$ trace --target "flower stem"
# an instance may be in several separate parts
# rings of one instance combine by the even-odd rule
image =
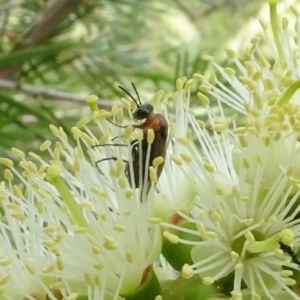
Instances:
[[[89,229],[89,226],[85,218],[82,213],[81,209],[71,193],[69,189],[60,175],[60,169],[59,167],[55,165],[51,165],[47,170],[47,174],[53,184],[59,193],[67,207],[68,207],[72,215],[80,227],[84,227],[88,229]]]
[[[297,90],[299,90],[300,86],[300,79],[299,79],[289,86],[279,99],[278,104],[280,106],[286,103],[290,100]]]
[[[270,21],[274,39],[278,54],[279,58],[279,62],[283,62],[284,60],[283,50],[281,46],[281,44],[279,40],[278,29],[277,7],[278,0],[269,0],[270,10]]]

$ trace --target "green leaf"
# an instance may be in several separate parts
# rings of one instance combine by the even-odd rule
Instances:
[[[167,290],[163,291],[162,296],[163,300],[205,300],[210,298],[218,293],[218,288],[214,285],[204,285],[201,278],[196,275],[189,279],[186,279],[179,277],[169,286]]]
[[[17,50],[6,54],[0,54],[0,67],[4,66],[8,66],[20,64],[29,62],[30,60],[55,55],[63,50],[72,49],[78,47],[78,42],[70,41],[55,43],[35,47],[21,50]]]

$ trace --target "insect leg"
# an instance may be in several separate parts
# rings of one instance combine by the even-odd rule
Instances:
[[[108,158],[104,158],[99,160],[95,162],[96,165],[101,162],[109,160],[115,160],[115,161],[119,159],[118,157],[110,157]],[[124,159],[123,160],[122,158],[123,162],[128,163],[128,161]]]
[[[292,261],[293,262],[299,266],[300,268],[300,261],[296,255],[296,254],[292,249],[290,246],[286,245],[281,242],[279,242],[280,246],[280,249],[284,251],[283,252],[288,254],[291,257]]]

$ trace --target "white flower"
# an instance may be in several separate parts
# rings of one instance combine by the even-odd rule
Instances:
[[[191,179],[191,170],[189,164],[192,160],[192,158],[188,152],[187,148],[191,142],[187,135],[189,122],[186,110],[190,103],[190,88],[195,81],[192,79],[187,81],[186,76],[177,80],[177,90],[173,97],[174,102],[169,103],[169,107],[168,108],[175,111],[174,115],[169,115],[169,125],[170,129],[167,150],[167,158],[165,162],[164,169],[156,186],[158,192],[155,196],[155,210],[154,215],[159,216],[166,220],[177,210],[183,210],[188,211],[195,205],[195,196],[194,183]],[[164,109],[164,115],[168,116],[168,110]]]
[[[300,194],[299,167],[299,159],[300,149],[298,140],[300,107],[299,95],[299,45],[293,50],[287,30],[287,19],[282,22],[283,29],[279,31],[273,30],[277,43],[278,55],[274,56],[275,63],[271,65],[264,57],[258,43],[259,39],[252,39],[253,46],[248,53],[248,61],[242,63],[230,50],[226,51],[237,67],[239,74],[228,68],[224,69],[214,63],[217,73],[222,79],[213,76],[212,81],[206,80],[201,74],[193,77],[201,81],[199,97],[205,105],[210,126],[209,130],[185,110],[190,123],[201,147],[201,153],[191,144],[190,151],[192,172],[188,175],[196,191],[196,204],[190,213],[176,212],[197,226],[197,231],[181,229],[202,239],[198,242],[192,242],[171,237],[172,241],[195,245],[192,251],[193,264],[183,266],[182,275],[187,278],[199,273],[205,284],[211,284],[234,273],[231,294],[234,299],[240,299],[247,294],[250,299],[300,299],[298,295],[289,287],[297,282],[290,278],[293,274],[292,269],[298,269],[299,265],[290,262],[291,258],[280,249],[280,243],[296,248],[300,246],[300,221],[297,216],[300,210],[299,199]],[[224,111],[227,104],[243,117],[237,121],[235,116],[226,116]],[[209,105],[210,101],[207,95],[218,104],[218,113]],[[300,36],[298,14],[296,24],[296,37]],[[163,224],[168,227],[180,230],[178,226]],[[277,4],[271,3],[271,9]]]
[[[24,215],[15,221],[21,228],[34,219],[42,235],[35,237],[42,248],[50,257],[43,256],[45,265],[51,264],[52,268],[47,271],[47,277],[61,281],[60,285],[55,285],[64,297],[72,295],[85,295],[94,300],[105,299],[110,296],[115,299],[134,291],[152,271],[152,263],[158,259],[161,249],[160,219],[152,218],[154,183],[147,194],[143,189],[132,189],[124,172],[125,164],[121,159],[127,159],[131,165],[131,146],[128,132],[123,141],[128,147],[105,146],[91,148],[99,143],[98,139],[85,124],[88,120],[81,120],[79,124],[85,132],[74,126],[73,131],[76,147],[71,146],[63,130],[50,125],[52,131],[60,141],[51,150],[51,143],[47,140],[41,147],[42,151],[48,150],[52,158],[50,165],[31,152],[37,164],[29,161],[21,151],[14,149],[13,152],[21,158],[25,174],[16,173],[24,187],[22,197],[15,196],[12,201],[14,190],[12,185],[8,184],[8,192],[3,191],[3,197],[5,202],[18,204]],[[117,136],[119,129],[107,121],[104,112],[94,113],[94,120],[99,126],[100,145],[106,139]],[[100,159],[116,156],[120,158],[96,163]],[[11,161],[2,158],[1,162],[11,168]],[[24,235],[19,237],[11,236],[14,243]],[[85,146],[90,158],[84,156]],[[155,167],[152,167],[154,176],[155,180]],[[33,228],[28,226],[29,232]],[[20,256],[21,263],[25,263]],[[0,227],[5,224],[0,222]]]
[[[53,299],[55,293],[56,279],[48,275],[57,261],[57,257],[52,253],[46,249],[43,243],[45,237],[43,220],[38,218],[38,209],[32,202],[28,203],[33,199],[33,195],[25,195],[26,190],[22,189],[23,183],[19,185],[12,185],[13,173],[7,169],[4,173],[8,181],[7,186],[0,184],[1,208],[6,216],[0,223],[0,273],[1,299],[28,299],[32,300],[37,299],[45,299],[46,295],[50,298]],[[6,164],[10,166],[12,171],[18,176],[17,172],[11,165],[9,160],[1,160]]]

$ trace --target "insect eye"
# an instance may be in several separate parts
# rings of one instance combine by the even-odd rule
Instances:
[[[149,104],[144,104],[135,110],[133,114],[134,119],[141,120],[147,118],[148,115],[153,112],[153,106]]]

